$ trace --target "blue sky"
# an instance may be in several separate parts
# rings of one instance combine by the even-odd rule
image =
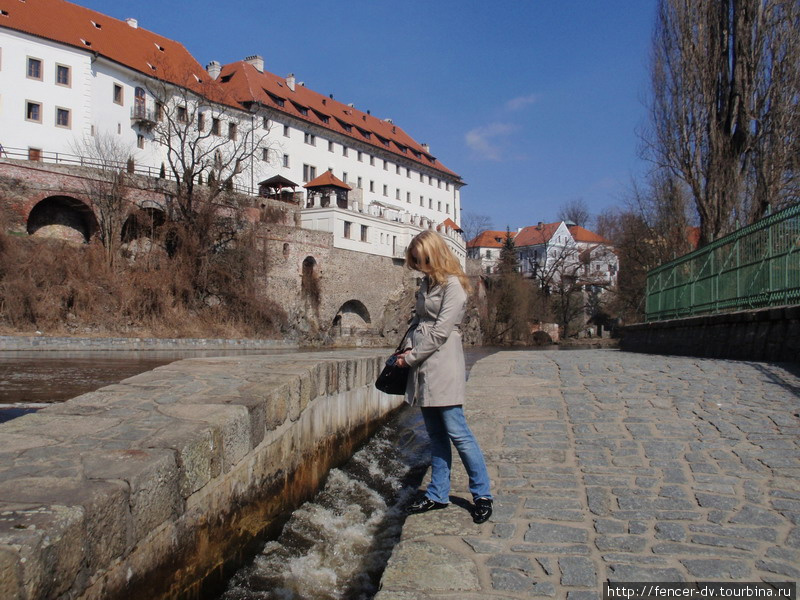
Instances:
[[[383,118],[391,118],[419,142],[428,143],[440,162],[460,174],[468,185],[462,189],[462,211],[488,215],[497,230],[555,220],[562,204],[581,197],[593,213],[621,203],[633,178],[641,175],[648,166],[638,158],[638,130],[645,122],[644,98],[648,90],[648,57],[656,0],[426,0],[339,0],[334,2],[242,0],[236,2],[140,0],[81,0],[77,3],[120,19],[137,17],[139,26],[183,43],[203,66],[214,59],[226,64],[256,53],[264,57],[266,70],[279,75],[293,74],[308,87]]]

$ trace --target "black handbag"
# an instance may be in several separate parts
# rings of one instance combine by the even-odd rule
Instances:
[[[398,355],[403,353],[403,343],[412,328],[410,326],[406,333],[402,338],[395,352],[388,358],[382,371],[375,382],[375,387],[382,392],[393,395],[405,395],[407,382],[410,371],[410,367],[406,366],[401,367],[396,365]]]

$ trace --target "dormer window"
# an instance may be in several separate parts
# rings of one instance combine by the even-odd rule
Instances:
[[[85,46],[90,47],[91,47],[92,43],[91,42],[84,39],[81,39],[81,41]]]
[[[157,43],[154,43],[158,50],[162,52],[166,51],[165,50],[165,48]]]
[[[281,107],[283,107],[285,103],[284,99],[279,97],[264,89],[264,90],[275,104]]]
[[[92,25],[97,29],[102,29],[102,25],[96,22],[92,21],[91,20]]]

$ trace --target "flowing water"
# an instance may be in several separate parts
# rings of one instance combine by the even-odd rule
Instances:
[[[370,599],[376,592],[382,571],[400,534],[404,516],[402,510],[410,496],[415,493],[428,463],[427,436],[418,410],[404,409],[382,428],[342,467],[331,470],[323,487],[314,498],[293,512],[278,538],[267,542],[253,560],[234,575],[220,600],[299,600]]]

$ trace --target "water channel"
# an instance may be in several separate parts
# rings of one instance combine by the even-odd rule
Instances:
[[[418,487],[428,463],[427,438],[419,411],[415,409],[402,409],[342,466],[332,470],[317,495],[294,512],[277,539],[265,539],[259,552],[229,580],[227,587],[217,600],[369,600],[376,593],[382,571],[400,534],[404,518],[402,507]],[[28,352],[0,352],[0,422],[37,409],[50,403],[64,400],[182,358],[228,354],[264,354],[264,350],[203,351]],[[467,368],[497,349],[481,348],[466,351]],[[297,352],[292,349],[271,352]]]

